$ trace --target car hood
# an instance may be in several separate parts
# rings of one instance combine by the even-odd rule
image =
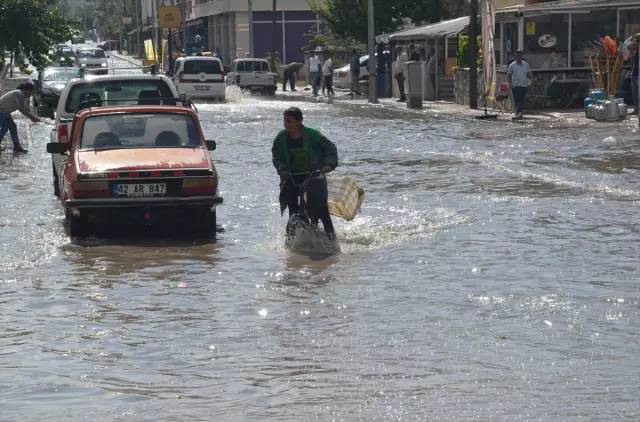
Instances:
[[[149,148],[145,149],[124,149],[79,151],[78,156],[79,172],[87,173],[117,171],[136,171],[192,169],[209,169],[210,162],[207,151],[201,148]]]
[[[43,82],[42,87],[44,89],[48,89],[53,91],[58,94],[60,94],[65,87],[66,85],[66,81],[45,81],[47,82]]]

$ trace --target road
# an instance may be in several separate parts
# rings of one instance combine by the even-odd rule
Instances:
[[[219,144],[214,154],[225,204],[217,211],[222,230],[215,243],[153,236],[71,239],[64,230],[62,209],[52,194],[50,157],[44,152],[51,124],[29,126],[23,118],[17,122],[30,154],[13,155],[6,139],[0,160],[0,307],[0,404],[3,420],[247,420],[308,421],[539,420],[636,420],[640,418],[639,292],[640,266],[640,147],[637,132],[615,132],[610,125],[582,128],[553,123],[507,124],[425,114],[407,114],[385,107],[370,107],[358,101],[319,102],[243,97],[225,104],[197,104],[206,136]],[[341,163],[335,174],[355,176],[367,191],[362,213],[351,223],[336,221],[342,254],[317,261],[284,249],[284,219],[278,212],[278,180],[270,161],[271,142],[282,125],[282,111],[293,104],[304,109],[305,123],[320,130],[338,145]]]

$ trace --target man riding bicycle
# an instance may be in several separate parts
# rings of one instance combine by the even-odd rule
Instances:
[[[338,155],[336,146],[318,131],[303,125],[303,113],[298,107],[291,107],[284,112],[284,125],[285,129],[278,134],[273,143],[272,152],[273,164],[280,177],[280,194],[281,214],[288,206],[290,218],[300,211],[300,198],[303,193],[303,188],[306,193],[306,201],[307,213],[314,225],[320,220],[329,239],[335,239],[334,229],[327,205],[328,195],[326,177],[312,177],[317,174],[325,174],[334,170],[338,164]]]

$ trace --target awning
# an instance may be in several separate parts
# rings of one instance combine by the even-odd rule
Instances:
[[[601,8],[609,8],[631,6],[638,6],[638,0],[572,0],[566,1],[556,1],[537,4],[526,5],[518,5],[501,8],[496,10],[496,14],[508,13],[539,12],[564,11],[569,12],[573,10],[587,10]]]
[[[469,24],[469,16],[449,20],[410,29],[392,34],[389,37],[391,41],[416,40],[431,38],[442,37],[450,35],[455,35],[463,31]]]
[[[194,19],[185,21],[182,26],[184,28],[188,28],[201,25],[202,26],[207,26],[207,17],[200,17]]]

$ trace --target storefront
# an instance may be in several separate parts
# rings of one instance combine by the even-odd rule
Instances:
[[[636,0],[608,0],[582,1],[573,0],[533,4],[526,6],[512,6],[496,10],[495,45],[499,81],[506,81],[506,68],[514,59],[516,50],[522,50],[535,76],[529,90],[528,105],[534,107],[566,107],[578,105],[585,90],[591,87],[592,77],[590,58],[597,55],[601,38],[605,36],[614,37],[621,41],[640,31],[640,3]],[[567,98],[554,98],[561,96]]]

